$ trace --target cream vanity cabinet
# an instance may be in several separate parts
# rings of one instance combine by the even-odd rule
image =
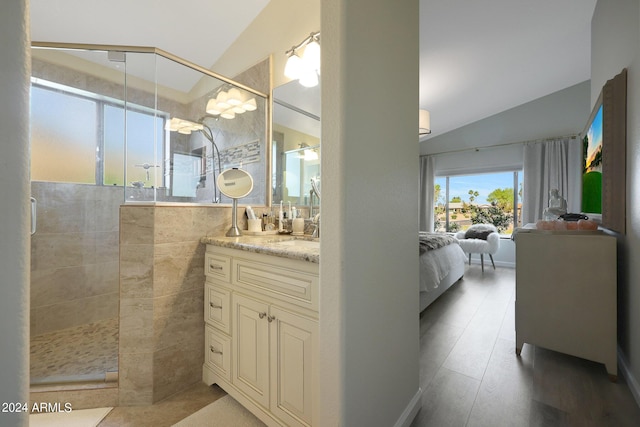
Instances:
[[[203,381],[208,384],[216,383],[268,425],[307,426],[316,425],[318,374],[317,370],[318,292],[318,264],[310,262],[229,248],[207,245],[205,260],[206,283],[205,288],[205,361],[203,369]]]

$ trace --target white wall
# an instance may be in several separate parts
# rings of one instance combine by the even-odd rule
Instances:
[[[618,344],[630,376],[626,379],[640,405],[640,387],[638,383],[640,379],[640,265],[637,261],[640,257],[640,178],[640,58],[638,58],[638,46],[640,46],[640,2],[636,0],[598,0],[592,21],[592,39],[591,64],[592,74],[591,101],[593,105],[606,81],[614,77],[624,68],[628,68],[627,95],[627,203],[626,239],[623,235],[624,274],[618,288]]]
[[[408,425],[412,411],[419,403],[419,287],[417,195],[418,189],[418,41],[419,37],[418,0],[324,0],[322,4],[322,171],[323,175],[320,320],[321,426],[381,426]],[[390,111],[379,99],[404,99]],[[379,81],[395,83],[380,86]]]
[[[0,201],[0,289],[2,293],[0,300],[0,376],[0,402],[28,402],[29,372],[29,216],[29,84],[30,71],[27,0],[18,0],[3,3],[0,15],[0,77],[0,130]],[[21,412],[0,412],[0,426],[28,426],[28,414]]]

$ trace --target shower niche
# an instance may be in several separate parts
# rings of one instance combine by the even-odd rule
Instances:
[[[239,166],[257,178],[253,193],[243,202],[259,206],[268,203],[268,99],[266,94],[249,86],[251,79],[239,83],[155,48],[34,43],[32,48],[31,108],[32,138],[32,195],[36,200],[36,231],[31,238],[31,378],[32,390],[42,387],[117,387],[120,368],[119,355],[122,351],[122,297],[136,298],[121,282],[120,213],[123,206],[228,207],[232,200],[219,193],[215,180],[221,170]],[[189,216],[176,216],[176,222],[196,220]],[[145,265],[131,258],[131,263],[144,271]]]

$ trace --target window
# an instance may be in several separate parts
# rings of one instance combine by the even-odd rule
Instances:
[[[471,225],[477,223],[489,223],[495,225],[502,234],[510,234],[513,230],[515,221],[516,227],[521,226],[522,190],[522,176],[521,171],[511,171],[468,175],[436,176],[434,190],[434,230],[453,232],[465,230]]]
[[[121,186],[125,184],[125,115],[124,102],[35,78],[31,87],[32,145],[32,180]],[[161,165],[156,165],[162,157],[165,138],[164,126],[165,116],[149,109],[128,103],[126,112],[127,146],[126,150],[127,162],[126,179],[129,183],[136,181],[144,182],[146,186],[153,186],[157,167],[158,177],[162,177]]]

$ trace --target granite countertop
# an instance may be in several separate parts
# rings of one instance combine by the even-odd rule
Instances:
[[[319,243],[319,239],[315,239],[308,236],[274,235],[254,236],[245,235],[238,237],[214,236],[206,236],[201,239],[201,243],[217,246],[248,251],[256,253],[261,253],[286,258],[301,260],[319,264],[320,253],[319,246],[309,242],[315,242]]]

